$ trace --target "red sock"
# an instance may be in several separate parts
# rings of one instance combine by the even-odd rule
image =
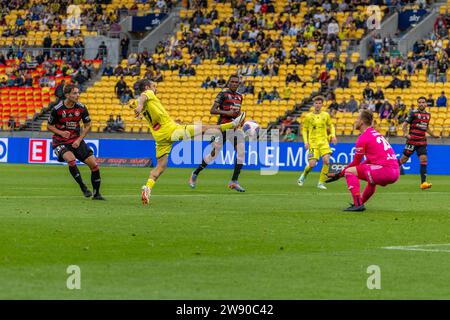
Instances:
[[[360,185],[358,177],[351,173],[347,172],[346,171],[345,176],[349,191],[350,191],[353,197],[353,201],[355,206],[360,206],[362,203],[360,195]]]
[[[363,192],[362,198],[362,202],[365,203],[367,202],[374,193],[376,189],[376,185],[372,184],[367,184],[367,185]]]

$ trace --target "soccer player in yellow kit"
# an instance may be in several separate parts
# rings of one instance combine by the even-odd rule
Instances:
[[[303,186],[306,178],[309,173],[317,164],[317,163],[322,156],[323,164],[319,180],[317,187],[320,189],[327,189],[324,183],[327,178],[329,167],[329,162],[332,151],[329,143],[330,137],[333,144],[337,143],[334,126],[331,122],[331,118],[328,112],[321,111],[324,99],[321,95],[314,99],[314,111],[307,114],[304,121],[302,131],[305,149],[309,151],[309,160],[307,165],[298,180],[298,185]]]
[[[141,198],[143,203],[148,205],[151,191],[157,180],[167,167],[169,154],[175,141],[191,138],[204,132],[211,129],[217,129],[221,131],[232,129],[240,125],[245,120],[245,112],[243,112],[231,122],[219,125],[184,125],[178,124],[172,119],[159,100],[156,95],[157,91],[157,87],[156,83],[146,79],[139,81],[139,90],[142,92],[137,101],[137,106],[134,110],[136,117],[141,117],[141,115],[146,119],[149,125],[152,135],[156,142],[156,151],[157,165],[151,172],[146,184],[142,187]]]

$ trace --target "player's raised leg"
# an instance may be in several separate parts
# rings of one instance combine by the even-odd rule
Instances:
[[[71,174],[74,179],[78,184],[85,197],[89,197],[93,195],[92,194],[84,183],[80,172],[76,164],[76,159],[74,154],[70,151],[67,151],[63,153],[62,158],[68,163],[68,167]]]
[[[146,184],[142,188],[141,197],[143,205],[144,204],[149,204],[151,192],[157,180],[166,169],[167,168],[168,160],[168,153],[166,153],[166,154],[158,158],[157,162],[157,166],[152,170],[151,169],[150,175],[148,179]]]
[[[101,181],[100,170],[98,164],[97,164],[95,156],[91,155],[84,161],[89,167],[91,171],[91,181],[93,188],[93,195],[92,199],[95,200],[107,200],[101,195],[100,190]]]

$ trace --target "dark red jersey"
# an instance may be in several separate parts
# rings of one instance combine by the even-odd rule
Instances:
[[[243,99],[243,95],[238,92],[234,92],[227,88],[219,93],[214,102],[219,104],[219,109],[224,111],[228,111],[232,110],[238,113],[240,112]],[[218,124],[222,124],[231,122],[236,117],[229,117],[221,115],[218,120]]]
[[[69,144],[75,141],[80,135],[80,121],[83,121],[83,123],[87,123],[91,122],[87,108],[83,104],[76,102],[74,106],[70,108],[64,105],[63,100],[53,108],[51,112],[48,120],[48,124],[53,125],[58,129],[62,131],[69,131],[71,136],[67,139],[59,135],[54,134],[52,143],[53,147],[63,144]]]
[[[431,116],[429,112],[425,111],[416,110],[412,110],[407,117],[406,121],[410,126],[409,131],[410,139],[408,139],[406,143],[412,145],[427,145],[426,133],[428,128]]]

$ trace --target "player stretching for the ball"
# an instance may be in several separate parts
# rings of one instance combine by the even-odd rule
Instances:
[[[91,122],[87,108],[82,104],[78,102],[80,94],[79,89],[75,86],[70,84],[65,86],[63,90],[66,99],[58,103],[51,111],[48,121],[48,129],[54,133],[52,144],[54,151],[60,162],[67,162],[70,173],[79,185],[85,197],[90,197],[92,194],[84,183],[79,170],[76,164],[76,158],[88,165],[91,171],[91,181],[93,188],[93,200],[105,200],[100,193],[100,185],[101,181],[99,168],[92,150],[87,145],[83,139],[84,139],[90,130],[91,126]],[[85,124],[83,130],[80,134],[80,120]]]
[[[329,144],[329,138],[331,135],[331,142],[336,145],[337,141],[334,126],[331,121],[329,113],[320,110],[322,109],[324,99],[321,95],[314,98],[314,111],[307,114],[303,124],[302,134],[305,146],[305,149],[309,151],[309,161],[303,172],[298,180],[298,185],[303,186],[307,176],[316,165],[320,157],[322,157],[323,163],[317,187],[320,189],[327,189],[324,183],[327,178],[330,158],[332,151]],[[326,131],[329,130],[330,134]]]
[[[205,125],[201,126],[191,125],[182,125],[178,124],[172,119],[159,100],[156,95],[157,91],[157,87],[156,83],[146,79],[139,81],[139,90],[142,92],[138,99],[137,106],[134,110],[137,118],[142,114],[149,124],[152,135],[156,143],[156,150],[157,166],[152,170],[145,186],[142,187],[141,197],[143,204],[148,204],[152,189],[158,179],[167,167],[168,158],[174,142],[180,140],[187,138],[191,138],[208,130],[215,129],[222,131],[235,128],[243,122],[245,118],[245,112],[231,122],[220,125]]]
[[[429,123],[431,117],[430,113],[426,111],[427,103],[425,96],[418,99],[418,109],[411,111],[408,116],[402,127],[404,136],[407,140],[402,156],[399,160],[399,164],[401,165],[408,161],[411,155],[415,152],[419,158],[420,164],[420,169],[421,183],[420,188],[423,190],[431,188],[433,184],[426,182],[427,174],[427,142],[426,133],[435,138],[440,138],[440,136],[435,136],[429,127]],[[409,134],[408,131],[408,124],[409,126]]]
[[[224,143],[228,140],[232,143],[236,151],[236,156],[233,175],[228,185],[228,187],[239,192],[245,192],[238,182],[238,178],[243,165],[245,156],[244,133],[241,129],[235,129],[231,137],[225,131],[223,133],[221,142],[219,137],[212,140],[213,147],[210,154],[206,156],[196,170],[192,173],[188,183],[193,188],[195,188],[197,182],[197,178],[201,171],[210,163],[215,159],[221,150]],[[240,83],[239,75],[231,75],[228,81],[227,87],[218,94],[210,111],[211,115],[220,115],[218,122],[218,124],[223,124],[231,122],[240,115],[243,96],[237,90]]]
[[[327,180],[327,182],[335,181],[340,177],[345,176],[349,190],[353,197],[353,204],[343,211],[365,211],[364,203],[366,203],[374,193],[376,189],[376,185],[385,186],[393,183],[397,181],[400,174],[399,165],[394,151],[387,140],[378,132],[372,128],[373,116],[370,111],[362,110],[355,122],[355,129],[360,130],[362,134],[359,137],[356,143],[356,153],[353,161],[349,164],[336,176]],[[362,195],[360,193],[360,180],[364,180],[368,183]],[[365,155],[366,160],[362,161]]]

